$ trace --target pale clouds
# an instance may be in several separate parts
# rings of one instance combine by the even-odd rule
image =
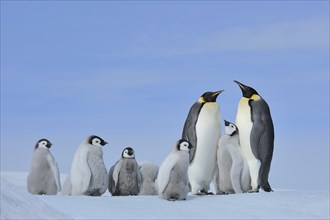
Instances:
[[[178,57],[221,52],[232,52],[249,51],[253,52],[264,51],[283,51],[319,49],[329,49],[329,22],[328,17],[321,17],[302,20],[290,20],[272,23],[265,23],[257,25],[247,25],[233,26],[229,28],[207,30],[203,33],[194,34],[190,33],[183,34],[179,33],[172,34],[169,40],[165,40],[163,36],[158,36],[156,41],[155,36],[151,35],[144,38],[144,43],[138,42],[134,50],[124,51],[119,55],[124,57],[131,56],[172,57]]]
[[[199,46],[198,50],[206,52],[209,51],[242,51],[274,50],[310,49],[329,48],[329,22],[328,18],[316,18],[318,19],[313,19],[301,21],[290,21],[265,25],[253,26],[242,26],[221,30],[212,36],[207,37],[200,39],[198,44]]]

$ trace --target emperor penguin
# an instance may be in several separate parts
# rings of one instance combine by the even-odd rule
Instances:
[[[239,144],[239,131],[235,124],[224,120],[225,124],[225,135],[221,136],[219,142],[219,146],[217,154],[217,159],[219,170],[219,180],[218,182],[219,194],[224,194],[239,193],[248,192],[251,188],[249,169],[247,162],[245,158],[242,154],[241,148]]]
[[[139,169],[141,174],[142,180],[141,189],[140,187],[139,195],[158,195],[158,193],[156,189],[155,181],[157,177],[159,168],[157,164],[150,162],[144,161],[146,162],[143,162],[139,163]]]
[[[250,172],[252,192],[258,192],[260,187],[267,192],[273,191],[268,181],[269,172],[273,155],[274,143],[274,127],[269,107],[265,100],[260,96],[256,90],[237,81],[233,81],[240,87],[243,95],[239,102],[236,118],[236,124],[240,132],[239,138],[241,147],[244,155],[247,160]]]
[[[70,175],[66,177],[71,179],[65,182],[71,189],[69,195],[78,195],[97,196],[101,196],[106,190],[108,185],[107,170],[104,163],[103,158],[103,154],[102,147],[108,143],[98,136],[94,135],[91,135],[84,140],[77,149],[73,159]]]
[[[221,133],[221,121],[220,108],[216,101],[218,96],[224,90],[213,92],[205,92],[194,105],[191,107],[183,128],[182,138],[190,142],[193,147],[189,152],[190,156],[190,165],[188,171],[189,183],[192,194],[200,195],[213,194],[208,192],[217,166],[216,161],[217,160],[216,156],[218,147],[218,143]]]
[[[165,199],[170,201],[181,200],[185,200],[187,195],[189,191],[188,178],[189,156],[189,152],[193,146],[187,141],[183,139],[179,139],[176,143],[169,155],[165,159],[162,163],[159,169],[158,175],[156,181],[156,186],[158,190],[159,196],[161,199]]]
[[[119,196],[138,195],[141,185],[142,181],[141,176],[138,165],[135,158],[135,153],[132,147],[127,147],[122,151],[121,158],[110,168],[109,175],[109,184],[108,189],[112,196]]]
[[[27,187],[28,191],[32,194],[41,195],[55,195],[61,191],[59,169],[57,164],[49,149],[51,148],[52,144],[49,140],[45,139],[41,139],[36,143],[32,158],[31,168],[28,174],[27,181]]]

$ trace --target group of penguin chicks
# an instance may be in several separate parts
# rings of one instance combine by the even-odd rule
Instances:
[[[216,101],[217,97],[223,90],[205,93],[191,107],[183,128],[182,138],[177,141],[170,153],[165,159],[160,166],[150,162],[146,162],[139,165],[136,160],[134,151],[130,146],[124,149],[119,160],[112,166],[108,172],[104,163],[102,147],[108,143],[101,138],[94,135],[88,137],[80,144],[73,158],[71,170],[61,188],[59,170],[54,158],[49,150],[52,144],[46,139],[42,139],[37,142],[33,155],[31,167],[27,180],[28,191],[33,194],[56,195],[59,191],[63,195],[77,195],[100,196],[108,189],[112,196],[143,195],[159,195],[160,198],[173,201],[178,200],[185,200],[189,192],[195,195],[208,195],[213,193],[209,191],[211,182],[214,181],[217,194],[224,194],[250,192],[258,192],[260,188],[268,192],[272,191],[268,181],[270,166],[273,154],[274,140],[274,129],[268,105],[254,89],[236,81],[242,91],[243,95],[239,103],[236,119],[236,125],[225,120],[225,135],[221,136],[220,108]]]

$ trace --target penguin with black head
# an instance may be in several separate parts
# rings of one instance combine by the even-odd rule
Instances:
[[[216,101],[219,94],[220,94],[224,91],[222,90],[214,92],[205,92],[191,107],[185,122],[182,135],[182,139],[189,141],[193,147],[189,152],[190,156],[190,163],[188,171],[189,182],[192,194],[199,195],[204,195],[213,194],[208,192],[210,188],[210,184],[213,179],[217,165],[217,156],[218,143],[221,133],[221,122],[220,107]]]
[[[240,132],[239,138],[241,147],[244,155],[247,160],[250,172],[252,192],[258,192],[260,187],[267,192],[273,191],[268,180],[273,154],[274,144],[274,127],[269,107],[266,101],[260,96],[256,90],[235,80],[242,92],[242,97],[239,102],[236,118],[236,124]]]

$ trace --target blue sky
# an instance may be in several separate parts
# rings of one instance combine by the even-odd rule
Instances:
[[[148,160],[160,164],[181,134],[184,122],[191,106],[205,91],[226,90],[218,98],[223,120],[235,121],[238,102],[242,92],[232,80],[236,80],[255,88],[270,106],[275,128],[275,150],[270,176],[272,188],[329,189],[329,1],[323,1],[168,1],[123,1],[57,1],[1,1],[1,171],[28,171],[35,142],[41,138],[48,138],[53,144],[51,150],[58,163],[61,173],[67,173],[70,168],[74,152],[84,138],[91,134],[99,135],[110,143],[104,147],[104,157],[107,168],[111,167],[120,156],[121,150],[128,146],[135,148],[138,161]]]

